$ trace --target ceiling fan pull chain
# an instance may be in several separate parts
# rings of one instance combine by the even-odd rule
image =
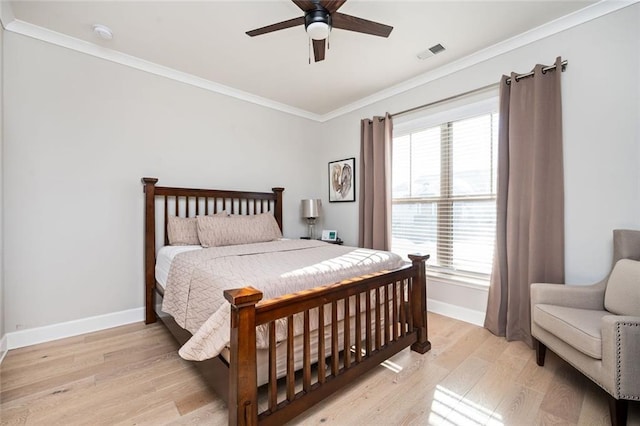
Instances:
[[[311,56],[311,39],[309,36],[308,41],[308,63],[310,66],[311,62],[310,58]]]

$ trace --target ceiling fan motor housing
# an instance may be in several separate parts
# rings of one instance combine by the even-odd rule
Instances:
[[[323,23],[327,25],[331,30],[332,24],[331,14],[325,9],[321,7],[319,7],[313,10],[305,12],[305,30],[313,23]]]

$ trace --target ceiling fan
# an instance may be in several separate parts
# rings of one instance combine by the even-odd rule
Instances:
[[[314,58],[316,62],[324,60],[325,56],[326,40],[332,28],[335,28],[384,37],[388,37],[393,27],[342,13],[336,11],[347,1],[345,0],[291,0],[304,12],[304,16],[288,20],[246,32],[246,34],[252,37],[304,24],[306,32],[313,41]]]

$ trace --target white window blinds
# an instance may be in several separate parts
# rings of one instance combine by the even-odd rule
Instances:
[[[415,252],[427,253],[431,255],[428,265],[429,271],[454,275],[459,278],[468,277],[486,280],[491,271],[496,221],[496,173],[498,117],[497,110],[497,97],[482,102],[430,115],[426,113],[420,117],[394,126],[392,177],[392,250],[404,255]]]

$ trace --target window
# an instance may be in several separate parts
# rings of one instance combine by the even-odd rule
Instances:
[[[460,108],[426,115],[394,125],[392,176],[392,250],[403,255],[414,252],[429,253],[431,257],[428,263],[429,272],[437,272],[459,278],[472,278],[488,281],[492,265],[496,220],[496,179],[498,114],[496,97]]]

